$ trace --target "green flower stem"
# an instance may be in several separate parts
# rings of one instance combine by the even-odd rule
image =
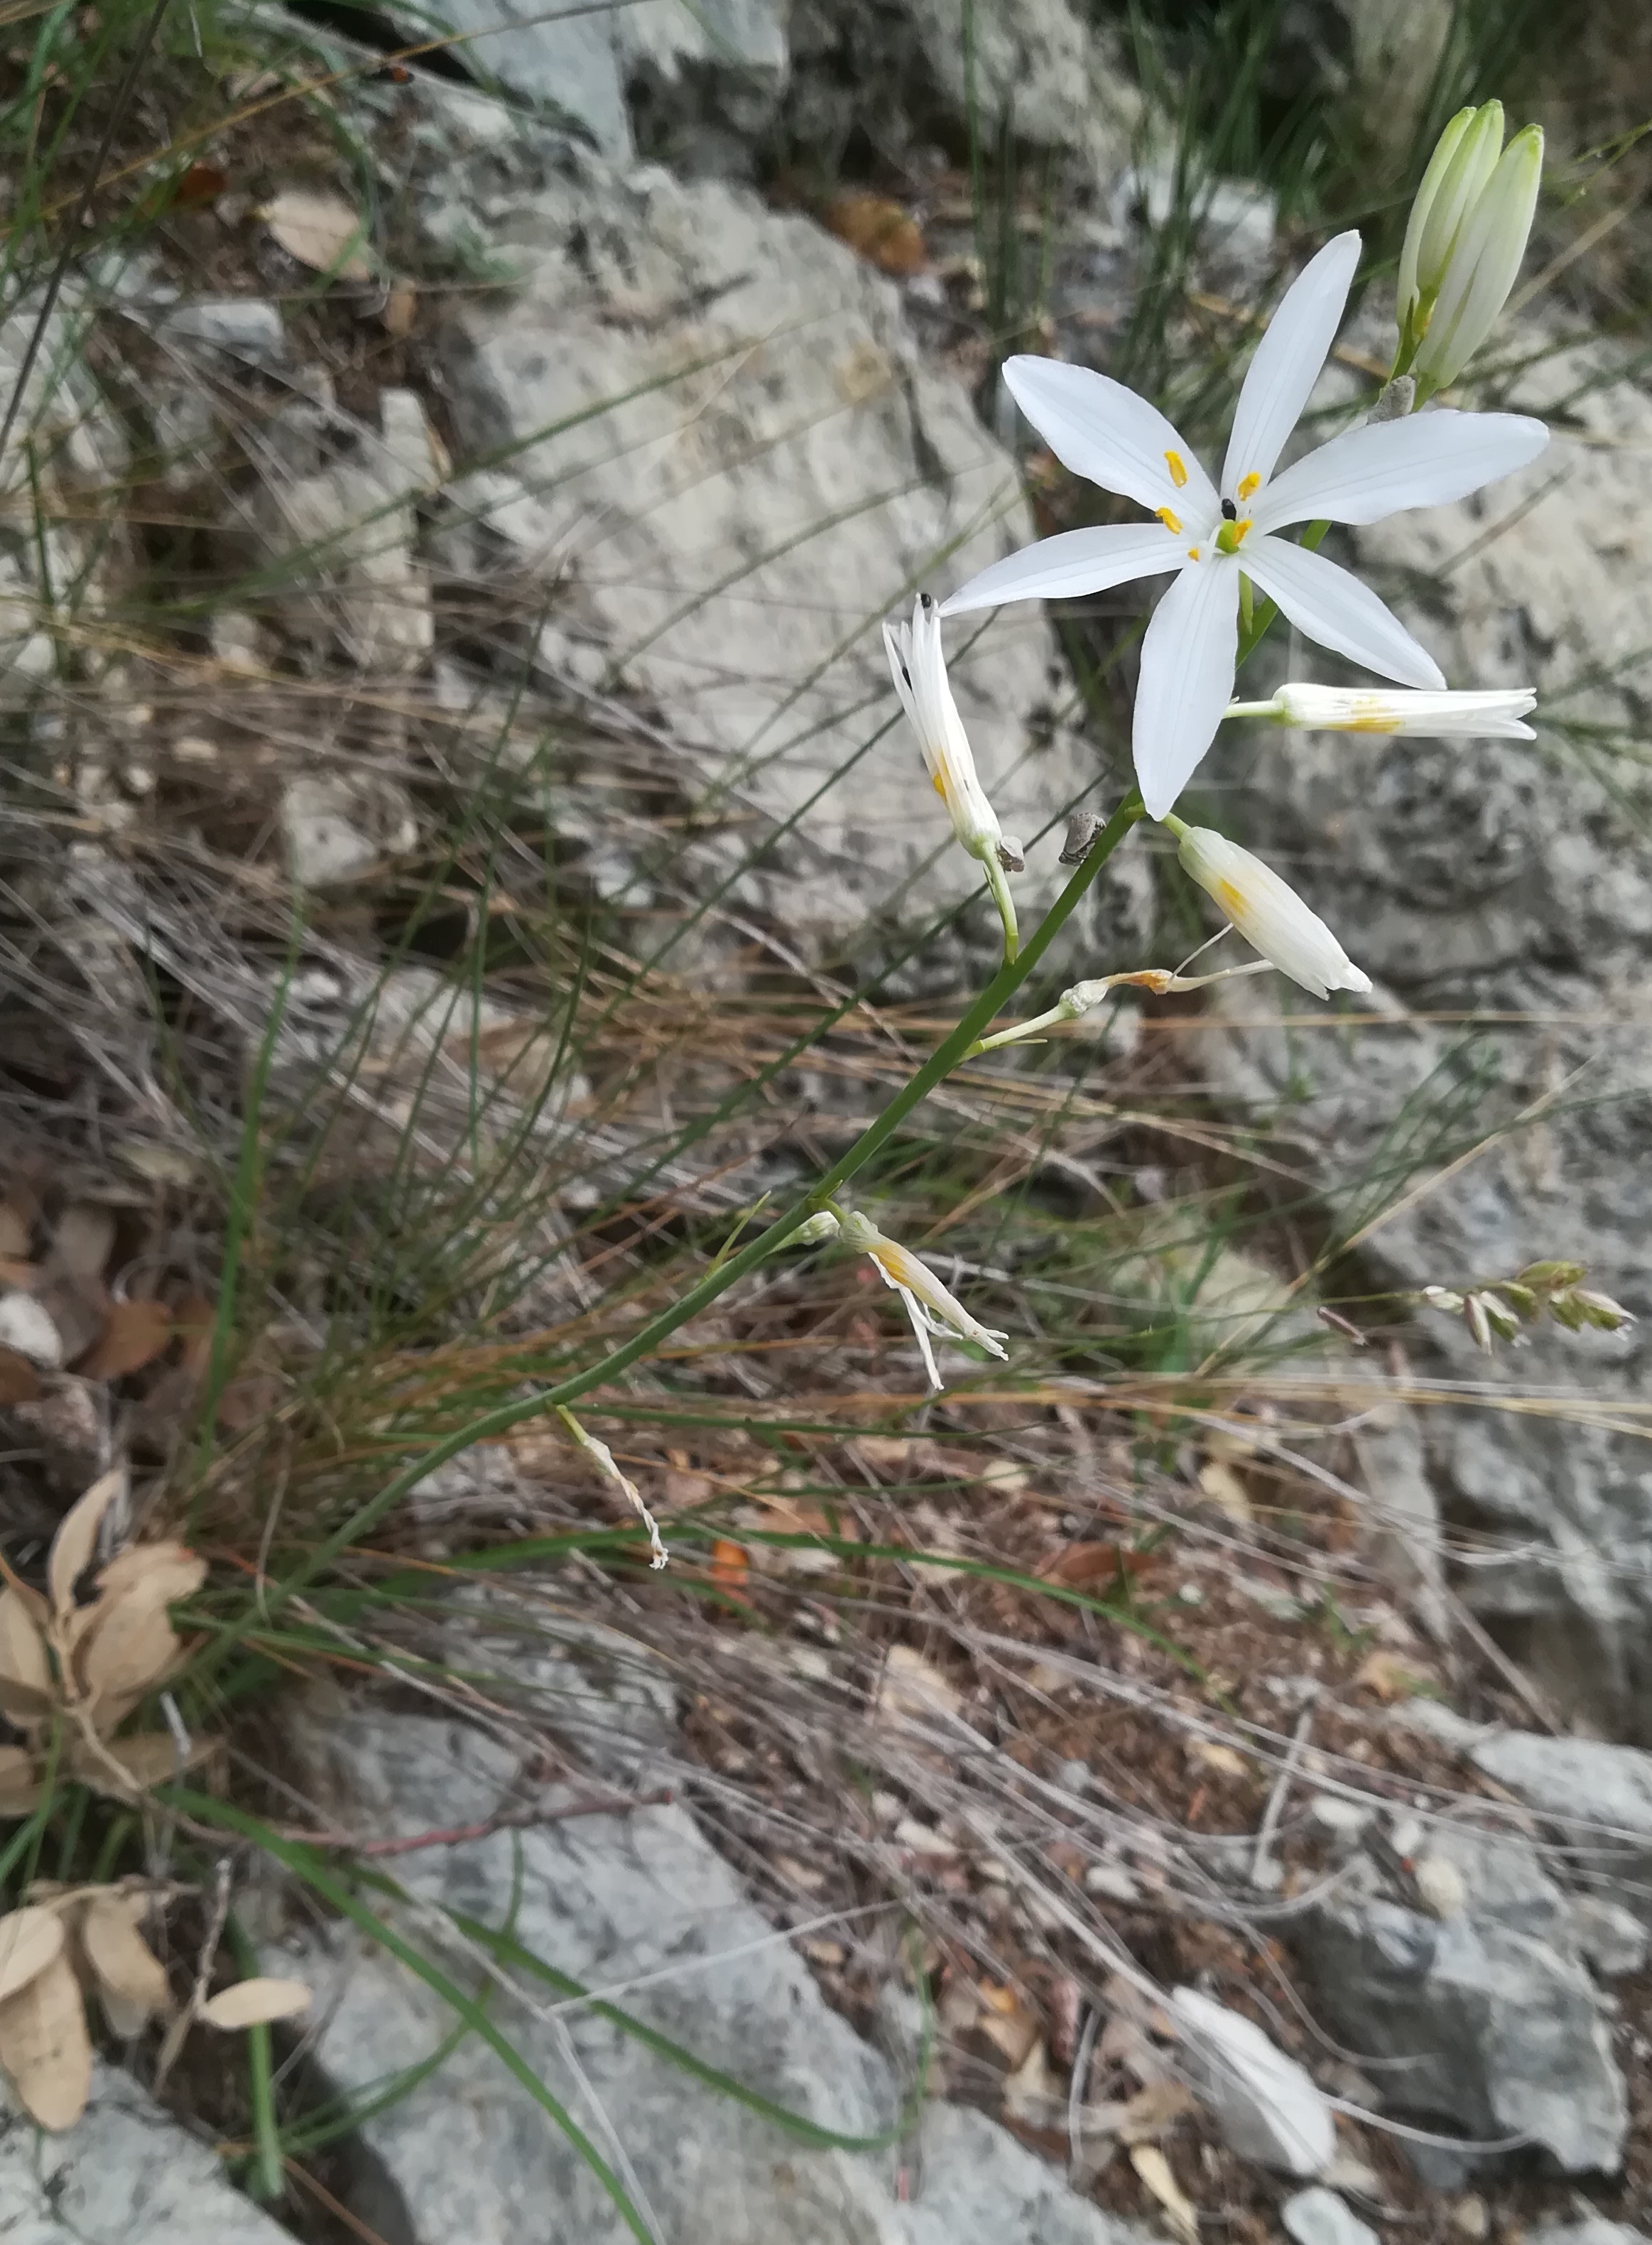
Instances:
[[[1015,906],[1004,870],[994,854],[989,852],[981,861],[1003,926],[1005,965],[1012,965],[1017,959],[1019,949],[1019,931]]]
[[[502,1404],[423,1451],[322,1542],[234,1628],[226,1631],[194,1668],[199,1681],[216,1670],[243,1634],[266,1628],[272,1616],[353,1543],[369,1532],[427,1475],[473,1443],[496,1437],[525,1421],[572,1404],[648,1355],[777,1250],[880,1150],[908,1116],[967,1055],[1008,1000],[1029,977],[1120,844],[1145,813],[1139,793],[1133,789],[1096,838],[1080,865],[1019,956],[1007,961],[935,1051],[839,1160],[809,1192],[769,1226],[598,1362],[548,1389]]]

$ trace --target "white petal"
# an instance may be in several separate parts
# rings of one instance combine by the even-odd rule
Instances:
[[[1316,518],[1347,524],[1371,524],[1403,509],[1452,502],[1534,460],[1549,441],[1546,424],[1526,416],[1441,410],[1348,431],[1296,463],[1263,490],[1249,511],[1258,530],[1264,532]]]
[[[1533,729],[1520,721],[1535,707],[1536,694],[1530,688],[1436,692],[1337,688],[1290,681],[1278,688],[1272,702],[1283,723],[1304,729],[1339,729],[1396,736],[1536,738]]]
[[[1232,692],[1236,669],[1239,565],[1223,557],[1190,567],[1171,587],[1154,612],[1143,640],[1133,729],[1134,758],[1139,787],[1149,815],[1161,818],[1169,811],[1209,746]]]
[[[1113,379],[1093,370],[1025,354],[1005,361],[1003,376],[1021,410],[1063,465],[1077,475],[1153,510],[1166,507],[1204,519],[1216,513],[1217,496],[1199,461],[1168,421],[1150,404]],[[1176,481],[1173,459],[1182,470],[1182,481]]]
[[[1011,600],[1035,598],[1073,598],[1108,588],[1138,578],[1167,573],[1187,565],[1188,540],[1154,523],[1093,528],[1060,533],[1032,545],[978,573],[942,605],[941,614],[951,615]]]
[[[1222,472],[1222,494],[1236,499],[1239,482],[1252,473],[1266,480],[1302,412],[1334,340],[1362,251],[1359,234],[1351,230],[1335,238],[1312,259],[1285,295],[1256,349],[1242,387]]]
[[[1384,675],[1412,686],[1442,691],[1446,682],[1439,667],[1378,598],[1350,573],[1317,553],[1272,537],[1251,538],[1242,551],[1244,567],[1260,589],[1276,601],[1290,621],[1317,643]]]

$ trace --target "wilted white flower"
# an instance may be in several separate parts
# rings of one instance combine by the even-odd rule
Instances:
[[[1022,869],[1021,844],[1005,835],[978,779],[971,747],[947,677],[938,607],[928,594],[918,595],[911,624],[884,622],[884,635],[895,688],[916,734],[931,783],[948,811],[957,839],[968,854],[982,864],[1005,925],[1007,955],[1013,957],[1016,947],[1015,918],[1004,873]]]
[[[651,1569],[662,1570],[668,1563],[668,1554],[654,1518],[634,1482],[622,1471],[607,1444],[589,1434],[569,1409],[557,1405],[557,1414],[578,1446],[592,1459],[603,1476],[618,1487],[645,1528],[649,1541]]]
[[[1276,533],[1313,519],[1364,526],[1409,508],[1454,501],[1535,458],[1548,439],[1542,423],[1521,416],[1438,411],[1351,429],[1276,475],[1276,466],[1330,351],[1361,254],[1358,234],[1344,233],[1321,249],[1289,290],[1257,348],[1242,388],[1218,490],[1175,428],[1148,403],[1101,373],[1029,356],[1007,360],[1004,376],[1022,411],[1068,469],[1151,510],[1157,522],[1074,530],[1044,540],[981,572],[943,605],[947,615],[1019,599],[1080,596],[1154,575],[1175,573],[1142,638],[1133,736],[1136,774],[1146,808],[1156,817],[1168,811],[1208,749],[1231,696],[1236,668],[1242,577],[1252,580],[1306,636],[1379,674],[1419,688],[1444,689],[1439,668],[1372,592],[1325,556]]]
[[[911,1251],[885,1237],[866,1215],[855,1211],[843,1219],[842,1237],[852,1247],[869,1255],[885,1282],[899,1294],[918,1343],[932,1390],[939,1393],[944,1385],[937,1368],[930,1336],[952,1337],[974,1343],[1000,1360],[1006,1359],[1005,1333],[985,1327],[969,1313],[932,1272]]]
[[[1229,920],[1266,960],[1293,980],[1323,1000],[1335,988],[1364,993],[1371,987],[1369,977],[1349,960],[1330,929],[1280,877],[1251,853],[1212,830],[1190,827],[1172,817],[1165,822],[1180,838],[1179,858],[1184,869],[1215,900]]]
[[[1489,335],[1513,286],[1526,248],[1536,207],[1545,149],[1540,127],[1529,125],[1502,148],[1504,118],[1500,103],[1492,102],[1453,117],[1439,142],[1412,207],[1398,275],[1396,311],[1401,339],[1395,371],[1415,375],[1422,398],[1455,380]]]
[[[840,1230],[839,1218],[831,1210],[824,1210],[817,1212],[808,1218],[791,1234],[786,1245],[795,1247],[810,1247],[836,1237]]]
[[[1272,716],[1278,723],[1305,729],[1334,729],[1407,736],[1534,738],[1533,729],[1520,721],[1535,706],[1536,694],[1527,688],[1451,692],[1346,689],[1303,682],[1287,682],[1267,702],[1231,705],[1229,716]]]

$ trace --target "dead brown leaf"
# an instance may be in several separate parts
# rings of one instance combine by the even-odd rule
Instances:
[[[362,221],[355,208],[336,195],[295,188],[282,190],[259,213],[276,242],[300,264],[335,279],[364,282],[374,276],[374,262],[365,244]]]
[[[0,2004],[0,2066],[10,2076],[24,2106],[41,2126],[58,2132],[72,2126],[84,2112],[90,2091],[92,2058],[79,1985],[69,1958],[61,1953],[24,1988]]]
[[[962,1708],[963,1697],[941,1671],[913,1648],[902,1645],[889,1647],[875,1703],[875,1713],[884,1720],[956,1715]]]
[[[47,1590],[54,1613],[62,1618],[73,1610],[75,1585],[91,1562],[103,1520],[125,1485],[124,1469],[115,1468],[97,1479],[65,1515],[54,1536],[47,1567]]]
[[[1412,1697],[1427,1687],[1432,1679],[1413,1664],[1406,1662],[1392,1652],[1378,1648],[1369,1654],[1352,1679],[1355,1685],[1371,1692],[1385,1703]]]
[[[55,1696],[47,1650],[35,1615],[40,1611],[39,1602],[30,1603],[34,1594],[8,1585],[0,1594],[0,1711],[14,1722],[27,1726],[37,1722],[50,1710]]]
[[[411,281],[397,281],[389,290],[381,316],[381,322],[388,335],[396,339],[402,339],[410,333],[416,322],[418,302],[417,292]]]
[[[39,1373],[27,1359],[10,1348],[0,1346],[0,1406],[7,1407],[35,1401],[42,1393]]]
[[[0,1818],[15,1818],[30,1814],[37,1805],[40,1795],[34,1756],[25,1748],[14,1746],[0,1746]]]
[[[112,1305],[101,1335],[76,1368],[83,1377],[102,1380],[114,1380],[139,1371],[154,1360],[169,1344],[173,1332],[171,1312],[159,1301],[128,1299]]]
[[[1220,1457],[1208,1457],[1199,1468],[1198,1483],[1201,1491],[1229,1518],[1247,1526],[1254,1522],[1254,1511],[1242,1479],[1234,1467]]]
[[[146,1896],[110,1892],[94,1897],[85,1908],[79,1927],[80,1943],[112,2030],[124,2037],[138,2032],[148,2018],[167,2009],[169,1992],[166,1971],[138,1930],[151,1904]]]
[[[1182,2245],[1198,2245],[1198,2212],[1177,2185],[1164,2153],[1154,2144],[1137,2144],[1129,2149],[1130,2161],[1143,2186],[1161,2207]]]
[[[0,2004],[27,1986],[60,1955],[64,1947],[64,1929],[58,1917],[51,1910],[26,1905],[0,1917]]]
[[[112,1211],[92,1204],[75,1204],[64,1210],[54,1230],[51,1257],[53,1266],[94,1288],[100,1283],[114,1246],[116,1226]]]
[[[242,1982],[218,1992],[203,2004],[200,2015],[205,2021],[224,2031],[237,2030],[300,2015],[309,2008],[313,1995],[306,1984],[296,1980],[261,1977]]]
[[[1067,1544],[1039,1570],[1045,1578],[1059,1582],[1066,1587],[1092,1590],[1115,1587],[1140,1575],[1151,1564],[1151,1555],[1108,1541],[1087,1541]]]

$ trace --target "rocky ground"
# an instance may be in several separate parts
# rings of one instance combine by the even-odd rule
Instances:
[[[233,1778],[295,1844],[396,1882],[348,1892],[415,1956],[433,1950],[471,2007],[452,2003],[340,1902],[254,1873],[243,1917],[271,1969],[315,1991],[311,2028],[282,2047],[295,2114],[359,2100],[332,2133],[295,2134],[289,2195],[269,2213],[238,2194],[247,2113],[223,2084],[186,2072],[153,2100],[112,2046],[85,2120],[44,2145],[19,2118],[0,2136],[0,2228],[45,2241],[354,2238],[1100,2245],[1127,2235],[1631,2245],[1652,2224],[1652,1761],[1642,1646],[1648,1426],[1640,1330],[1554,1338],[1488,1369],[1452,1326],[1396,1308],[1396,1296],[1575,1255],[1643,1313],[1644,953],[1638,625],[1648,409],[1632,349],[1580,337],[1552,295],[1542,353],[1495,386],[1555,423],[1539,467],[1486,500],[1359,533],[1363,558],[1454,681],[1527,676],[1543,695],[1541,751],[1267,735],[1208,772],[1224,818],[1259,842],[1333,918],[1379,985],[1368,1013],[1317,1031],[1244,981],[1241,997],[1112,1020],[1068,1075],[977,1068],[931,1105],[972,1207],[1032,1185],[1042,1238],[1114,1225],[1109,1258],[1067,1271],[1100,1317],[922,1415],[875,1305],[839,1268],[804,1266],[741,1299],[606,1433],[667,1519],[675,1570],[662,1587],[617,1557],[604,1499],[538,1429],[442,1468],[351,1580],[428,1570],[443,1594],[335,1631],[339,1660],[232,1733]],[[487,1326],[490,1348],[601,1331],[610,1270],[646,1299],[631,1233],[579,1231],[662,1146],[640,1204],[658,1228],[717,1221],[817,1168],[992,954],[962,859],[944,845],[895,729],[875,623],[1069,513],[1074,496],[1006,421],[985,379],[1006,332],[1110,367],[1141,349],[1157,205],[1175,191],[1122,50],[1065,1],[979,7],[969,71],[946,0],[856,0],[853,8],[661,4],[501,30],[491,0],[452,11],[468,81],[363,53],[335,27],[263,17],[258,57],[212,69],[247,113],[200,149],[158,224],[75,267],[24,381],[37,307],[0,325],[0,360],[24,396],[39,535],[7,535],[0,589],[10,754],[19,778],[1,835],[10,1053],[3,1075],[7,1563],[32,1565],[64,1502],[119,1443],[158,1489],[174,1467],[224,1264],[202,1140],[231,1168],[250,1073],[279,1120],[267,1159],[357,1290],[316,1249],[276,1260],[267,1329],[219,1403],[255,1475],[298,1489],[412,1385],[481,1376],[439,1305],[496,1293],[505,1263],[544,1267]],[[1118,654],[1120,614],[997,617],[959,653],[953,675],[1005,825],[1028,842],[1028,917],[1053,892],[1066,815],[1113,796],[1123,736],[1105,689],[1074,677]],[[1224,180],[1204,199],[1182,318],[1221,368],[1239,307],[1293,252],[1268,195]],[[578,1061],[548,1037],[526,930],[550,869],[582,910],[607,914],[595,958],[557,960],[606,1007]],[[1005,111],[1025,184],[1008,234],[1044,263],[1034,311],[985,255],[971,198],[970,115]],[[1134,963],[1167,926],[1148,853],[1119,862],[1061,963]],[[389,1302],[393,1346],[304,1416],[296,1367]],[[466,1163],[487,1179],[437,1284],[402,1251]],[[510,1585],[455,1590],[479,1537],[564,1539]],[[1256,1255],[1205,1250],[1235,1177],[1278,1218]],[[1375,309],[1357,323],[1317,404],[1332,410],[1381,349]],[[1047,1308],[1004,1238],[963,1268]],[[841,1034],[788,1060],[803,1000],[844,1009]],[[262,1568],[231,1507],[208,1511],[210,1557]],[[559,1180],[525,1247],[511,1197],[527,1167]],[[457,989],[446,969],[478,925],[501,946]],[[1304,1273],[1351,1309],[1352,1335],[1315,1326]],[[295,78],[335,80],[277,120],[256,105]],[[1040,239],[1039,181],[1060,181],[1061,225]]]

